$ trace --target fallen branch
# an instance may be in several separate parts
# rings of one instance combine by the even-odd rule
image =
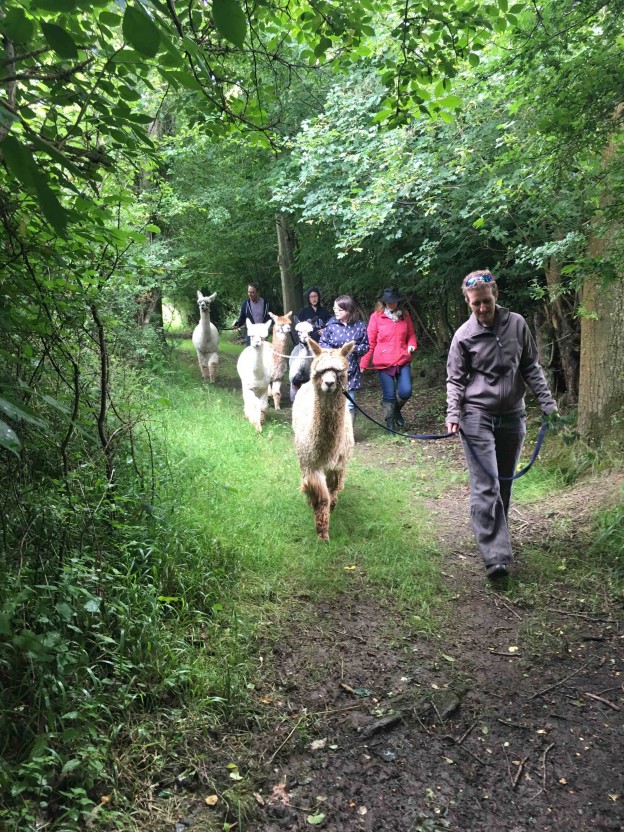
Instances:
[[[594,700],[596,700],[606,705],[614,710],[619,712],[622,709],[618,706],[606,699],[598,695],[585,691],[584,695]]]
[[[517,771],[514,776],[512,780],[512,789],[515,789],[517,786],[523,771],[524,766],[529,758],[530,757],[526,756],[520,762]]]
[[[270,765],[279,752],[286,744],[288,742],[303,720],[307,718],[307,715],[305,715],[300,717],[296,724],[292,729],[286,738],[274,752],[271,757],[268,761],[267,765]]]
[[[476,720],[462,735],[457,741],[457,745],[461,745],[466,737],[470,734],[477,724]]]
[[[554,743],[550,743],[546,748],[543,754],[542,759],[543,774],[542,781],[543,785],[542,787],[545,792],[546,790],[546,757],[550,750],[554,747]]]
[[[590,616],[583,614],[564,610],[556,608],[547,608],[548,611],[556,612],[565,615],[570,616],[577,617],[596,623],[600,623],[611,624],[616,622],[611,619],[604,619],[594,618]]]
[[[535,693],[528,698],[528,702],[529,701],[542,695],[559,686],[564,683],[568,680],[576,675],[581,672],[593,662],[593,658],[587,662],[579,668],[557,682],[542,690]]]

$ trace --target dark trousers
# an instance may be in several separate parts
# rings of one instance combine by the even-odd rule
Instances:
[[[466,440],[470,443],[485,468],[497,476],[512,476],[515,472],[526,434],[526,418],[524,413],[510,415],[494,416],[484,411],[474,409],[463,412],[459,425],[467,438],[461,437],[468,468],[470,481],[470,510],[472,526],[478,548],[486,567],[496,563],[509,564],[513,559],[507,519],[512,489],[512,481],[501,481],[487,474],[476,460],[467,445]]]
[[[412,396],[412,388],[410,370],[410,364],[406,364],[397,368],[397,373],[393,376],[379,369],[378,374],[382,389],[382,401],[387,402],[394,402],[396,395],[406,402]]]

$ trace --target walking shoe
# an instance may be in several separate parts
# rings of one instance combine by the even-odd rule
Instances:
[[[509,572],[508,565],[500,563],[496,563],[486,567],[486,577],[491,580],[495,580],[503,578],[508,576]]]

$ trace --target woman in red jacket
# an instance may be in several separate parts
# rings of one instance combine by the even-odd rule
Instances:
[[[382,402],[387,428],[394,430],[404,427],[404,419],[400,411],[412,395],[410,368],[413,353],[417,348],[417,342],[411,317],[400,305],[404,300],[396,287],[386,287],[383,292],[369,321],[367,330],[370,349],[361,359],[360,368],[365,371],[372,356],[373,369],[377,369],[382,389]]]

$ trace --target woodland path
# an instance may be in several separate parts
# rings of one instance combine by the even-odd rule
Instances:
[[[430,499],[430,515],[441,550],[448,597],[435,613],[440,628],[428,637],[409,630],[395,606],[378,598],[359,569],[352,571],[348,588],[340,597],[319,604],[303,596],[293,601],[289,627],[276,643],[259,644],[267,674],[255,692],[266,730],[219,737],[218,744],[255,776],[255,811],[245,820],[231,811],[222,818],[234,829],[272,832],[318,828],[335,832],[370,830],[377,832],[514,832],[624,829],[624,666],[623,613],[606,596],[589,602],[566,587],[565,576],[546,592],[509,592],[487,586],[470,531],[467,487],[463,481],[438,499]],[[517,553],[514,582],[522,584],[524,550],[538,546],[547,558],[551,544],[577,551],[585,541],[592,512],[616,500],[624,475],[619,472],[585,481],[544,501],[512,509],[512,533]],[[355,457],[385,468],[411,464],[406,444],[392,442],[392,452],[372,441],[359,416]],[[440,426],[426,417],[433,393],[424,388],[415,397],[408,426],[413,431],[438,431]],[[190,802],[175,831],[222,828],[207,824],[207,810],[197,798]],[[430,442],[426,452],[460,471],[464,465],[458,444]],[[381,417],[374,378],[369,376],[361,406]],[[288,411],[268,418],[288,418]]]

